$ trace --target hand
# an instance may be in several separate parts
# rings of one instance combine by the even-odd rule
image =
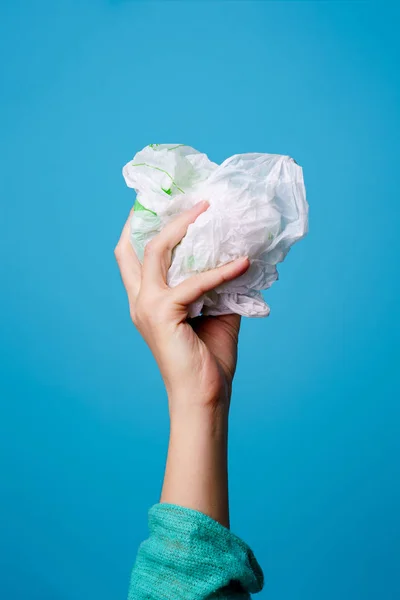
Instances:
[[[115,254],[128,297],[132,320],[149,346],[158,364],[167,389],[171,413],[185,413],[189,408],[220,405],[229,407],[232,380],[236,367],[238,334],[241,317],[232,314],[215,317],[200,317],[188,320],[188,306],[212,289],[243,274],[249,266],[248,258],[242,258],[215,269],[195,275],[172,289],[166,283],[173,249],[184,237],[190,224],[209,207],[208,202],[200,202],[191,209],[181,214],[170,223],[146,246],[143,265],[138,260],[130,242],[130,214],[115,250]]]

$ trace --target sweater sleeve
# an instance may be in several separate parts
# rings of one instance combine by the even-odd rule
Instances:
[[[162,503],[154,505],[149,512],[149,538],[141,544],[132,573],[128,600],[248,600],[251,594],[260,591],[263,586],[263,573],[253,553],[247,544],[225,527],[203,513],[176,505]]]

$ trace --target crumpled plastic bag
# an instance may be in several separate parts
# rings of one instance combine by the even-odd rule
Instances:
[[[235,313],[252,317],[265,317],[271,312],[260,291],[269,288],[278,277],[276,264],[283,260],[293,244],[307,233],[308,213],[302,170],[290,156],[255,153],[235,155],[227,159],[220,165],[210,161],[206,155],[184,144],[150,144],[137,154],[122,170],[127,186],[135,189],[137,195],[131,222],[131,242],[138,257],[142,262],[145,245],[175,216],[202,200],[207,200],[211,205],[188,229],[187,234],[174,250],[167,283],[172,287],[197,273],[217,267],[242,256],[249,256],[250,266],[246,273],[206,294],[189,308],[189,317]]]

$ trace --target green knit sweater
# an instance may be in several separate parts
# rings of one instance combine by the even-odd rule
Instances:
[[[263,585],[263,573],[250,548],[239,538],[223,526],[208,516],[200,512],[172,504],[157,504],[149,510],[149,538],[141,544],[132,574],[128,600],[248,600],[251,594],[260,591]]]

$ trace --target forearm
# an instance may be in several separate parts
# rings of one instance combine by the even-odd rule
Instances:
[[[166,468],[160,503],[151,508],[149,515],[150,536],[140,547],[132,576],[129,600],[171,598],[180,597],[188,600],[212,598],[223,600],[250,600],[250,594],[261,590],[263,583],[263,574],[250,548],[229,530],[227,455],[228,421],[228,401],[205,403],[179,402],[170,402],[170,436]]]
[[[229,528],[228,487],[227,458],[228,424],[228,409],[224,404],[214,404],[189,408],[183,413],[175,414],[171,413],[170,435],[166,468],[163,487],[160,502],[179,505],[199,511],[209,516],[223,525]]]

